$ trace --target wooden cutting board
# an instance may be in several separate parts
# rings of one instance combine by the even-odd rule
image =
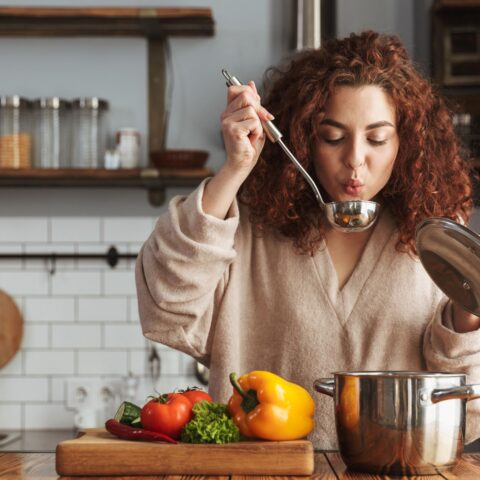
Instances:
[[[141,441],[129,441],[116,438],[104,429],[84,429],[76,439],[68,440],[58,443],[56,450],[56,471],[60,476],[143,475],[163,475],[167,474],[194,475],[312,475],[314,468],[314,452],[311,442],[304,440],[275,442],[259,441],[249,441],[220,445],[190,444],[183,443],[175,444]]]
[[[23,334],[23,322],[21,314],[14,300],[7,294],[3,291],[0,290],[0,368],[7,364],[14,356],[18,350],[20,346]]]

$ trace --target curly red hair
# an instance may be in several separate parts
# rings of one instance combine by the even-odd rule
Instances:
[[[272,68],[267,71],[266,79],[269,86],[264,97],[264,106],[275,115],[275,122],[295,156],[313,177],[312,151],[327,100],[338,85],[352,86],[375,85],[381,87],[392,99],[396,107],[396,117],[400,146],[391,177],[380,194],[381,203],[388,206],[396,219],[399,235],[396,250],[415,252],[414,238],[416,225],[424,218],[438,216],[467,221],[472,207],[472,190],[467,163],[462,157],[461,145],[454,131],[451,112],[444,100],[428,81],[413,66],[403,45],[397,37],[369,31],[359,34],[351,34],[348,38],[330,40],[320,49],[297,53],[284,69]],[[321,245],[327,226],[312,190],[278,146],[267,141],[259,161],[241,189],[240,200],[249,207],[251,220],[259,233],[268,227],[291,239],[299,252],[313,254]]]

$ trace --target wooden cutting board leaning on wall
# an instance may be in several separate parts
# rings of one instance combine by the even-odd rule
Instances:
[[[314,468],[314,453],[312,443],[306,440],[286,441],[244,441],[221,445],[189,444],[185,443],[173,444],[160,442],[132,441],[118,439],[103,429],[84,429],[78,438],[61,442],[56,447],[56,471],[60,476],[149,475],[291,475],[312,475]]]
[[[14,356],[20,347],[21,342],[23,335],[23,320],[20,312],[14,300],[6,293],[0,290],[0,368],[6,365]]]

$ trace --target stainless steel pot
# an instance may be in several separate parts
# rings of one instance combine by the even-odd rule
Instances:
[[[334,378],[319,379],[314,382],[314,388],[319,392],[334,397],[336,428],[340,453],[347,467],[352,470],[378,474],[405,475],[422,475],[435,474],[453,467],[462,455],[464,441],[466,400],[480,398],[480,385],[465,385],[465,375],[433,372],[368,372],[334,372]]]

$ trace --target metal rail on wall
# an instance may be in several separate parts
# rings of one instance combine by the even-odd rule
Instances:
[[[45,259],[50,260],[50,264],[49,273],[53,275],[56,270],[56,261],[66,259],[103,259],[113,268],[118,264],[119,260],[128,259],[136,259],[137,254],[129,253],[119,253],[115,246],[111,246],[105,253],[57,253],[53,252],[49,253],[0,253],[0,259]]]

